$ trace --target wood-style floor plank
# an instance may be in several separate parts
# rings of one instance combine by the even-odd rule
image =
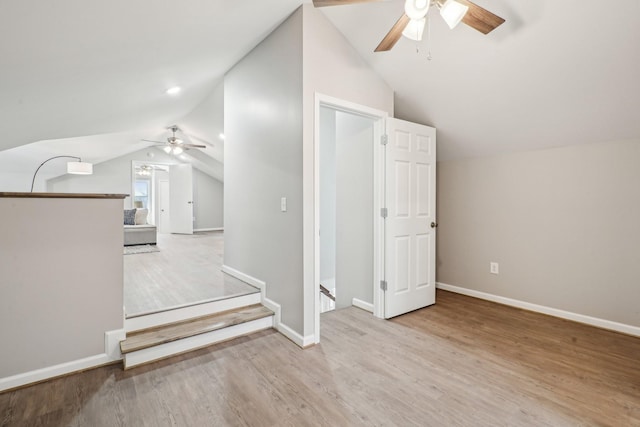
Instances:
[[[124,354],[189,337],[190,337],[270,316],[274,314],[270,309],[258,304],[209,315],[202,316],[184,321],[168,324],[127,334],[126,340],[120,342],[120,350]]]
[[[220,231],[213,232],[199,232],[192,235],[164,234],[157,235],[159,252],[124,255],[124,303],[127,317],[133,317],[191,304],[259,292],[259,290],[233,277],[222,273],[224,242],[224,233]]]
[[[5,426],[228,426],[373,426],[573,426],[577,425],[640,426],[640,339],[534,313],[450,293],[438,291],[437,305],[386,321],[373,318],[369,313],[353,308],[326,313],[321,320],[322,343],[304,351],[271,329],[124,372],[119,366],[104,367],[0,395],[0,425]]]

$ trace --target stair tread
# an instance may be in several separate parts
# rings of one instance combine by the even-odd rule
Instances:
[[[227,327],[251,321],[265,317],[272,316],[273,312],[260,304],[256,304],[249,306],[243,307],[223,312],[156,327],[149,329],[138,331],[127,335],[126,339],[120,342],[121,352],[124,354],[185,338],[221,329]]]

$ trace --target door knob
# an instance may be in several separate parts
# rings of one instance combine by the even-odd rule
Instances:
[[[438,226],[439,225],[435,222],[431,222],[431,225],[430,223],[431,228],[437,228]]]

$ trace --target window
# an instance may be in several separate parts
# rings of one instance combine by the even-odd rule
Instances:
[[[145,208],[149,209],[150,195],[150,181],[145,179],[136,179],[135,184],[134,207],[137,208]]]

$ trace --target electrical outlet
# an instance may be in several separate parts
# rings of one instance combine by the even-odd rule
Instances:
[[[281,200],[281,212],[286,212],[287,210],[287,199],[286,197],[282,197]]]
[[[499,264],[496,262],[490,262],[490,273],[498,275],[499,273]]]

